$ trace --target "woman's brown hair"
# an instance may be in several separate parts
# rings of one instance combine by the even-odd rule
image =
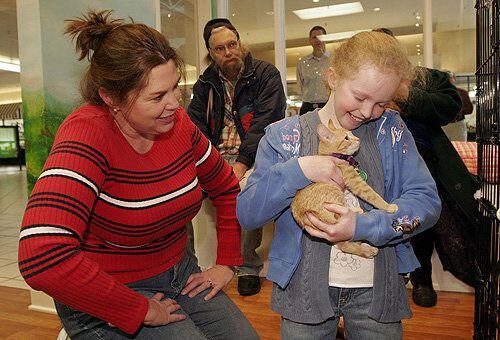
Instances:
[[[162,34],[146,25],[138,23],[124,23],[123,19],[110,19],[111,10],[97,11],[90,10],[80,18],[69,20],[65,31],[76,43],[76,51],[80,53],[79,60],[86,58],[91,62],[80,84],[82,97],[86,102],[96,105],[105,105],[99,94],[100,87],[111,95],[116,102],[122,104],[126,102],[130,94],[137,94],[145,85],[151,70],[155,67],[166,63],[172,59],[182,76],[185,74],[183,61],[175,50],[171,47],[166,39]]]

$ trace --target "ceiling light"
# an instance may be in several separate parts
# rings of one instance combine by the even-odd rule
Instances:
[[[167,17],[170,18],[171,16],[170,12],[169,14],[168,12]]]
[[[296,10],[292,11],[302,20],[307,20],[327,17],[347,15],[357,13],[364,12],[363,8],[360,2],[354,2],[342,4],[325,6]]]
[[[377,12],[378,11],[380,11],[380,7],[375,7],[377,8],[372,9]]]
[[[418,48],[421,46],[418,44],[415,46]]]
[[[363,32],[371,31],[371,29],[362,29],[364,30],[348,31],[344,32],[334,33],[324,35],[320,35],[316,37],[323,42],[327,42],[340,40],[347,39],[358,33]]]
[[[234,13],[232,13],[232,17],[233,17],[237,14]]]
[[[415,26],[418,27],[421,25],[417,22],[416,24],[415,22]]]
[[[417,20],[420,20],[421,18],[418,14],[416,17]]]
[[[0,57],[0,70],[1,70],[20,73],[20,67],[19,60],[4,57]]]
[[[321,0],[313,0],[314,3],[317,3]]]
[[[268,15],[274,15],[274,12],[273,11],[269,11],[265,13]]]

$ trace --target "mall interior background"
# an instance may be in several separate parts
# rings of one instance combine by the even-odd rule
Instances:
[[[216,6],[225,3],[228,17],[239,30],[242,42],[246,44],[254,57],[274,64],[276,52],[286,56],[286,71],[287,93],[289,100],[289,114],[293,114],[300,103],[300,96],[297,96],[295,71],[298,60],[312,52],[308,40],[309,29],[315,25],[324,26],[329,34],[351,34],[356,31],[380,27],[390,28],[407,49],[412,61],[416,65],[424,65],[424,41],[423,36],[424,0],[362,0],[363,12],[354,14],[307,20],[301,20],[293,11],[299,9],[325,6],[349,2],[348,0],[284,0],[286,49],[278,51],[274,50],[274,15],[273,0],[243,0],[211,1],[213,12],[200,14],[199,6],[206,8],[210,0],[160,0],[161,15],[160,22],[162,33],[167,36],[171,44],[179,50],[186,63],[187,78],[183,105],[188,106],[191,88],[205,66],[199,61],[206,51],[198,42],[201,38],[195,28],[200,26],[197,22],[217,13]],[[433,0],[432,7],[433,68],[451,70],[458,75],[458,86],[467,89],[474,104],[475,70],[475,0]],[[15,0],[0,0],[0,62],[19,64],[17,17]],[[16,72],[0,70],[0,104],[15,103],[21,102],[20,74]],[[22,133],[22,120],[2,119],[0,125],[20,124]],[[467,118],[468,127],[473,132],[476,118],[472,115]],[[332,50],[342,40],[335,40],[326,43],[327,50]],[[98,1],[103,5],[107,1]],[[23,142],[21,133],[21,146]]]
[[[293,11],[299,9],[345,3],[351,0],[191,0],[152,0],[146,2],[156,4],[160,9],[156,22],[172,45],[179,50],[186,63],[187,74],[182,105],[187,107],[190,99],[191,88],[206,66],[201,62],[206,51],[200,30],[209,19],[216,16],[222,4],[228,17],[239,31],[241,39],[255,57],[274,64],[277,56],[286,60],[286,77],[288,101],[288,114],[296,113],[301,103],[296,88],[295,70],[298,60],[312,52],[308,39],[308,33],[311,27],[318,25],[324,26],[328,32],[346,36],[360,30],[370,30],[376,27],[385,27],[391,29],[405,46],[414,64],[424,66],[424,52],[431,46],[424,46],[423,26],[424,22],[424,2],[432,5],[432,64],[433,68],[450,70],[457,74],[458,86],[468,90],[472,101],[475,105],[476,36],[474,0],[360,0],[364,12],[355,14],[307,20],[301,20]],[[20,4],[33,3],[54,7],[52,0],[17,0],[0,0],[0,61],[14,66],[19,65],[19,46],[18,33],[29,34],[18,22]],[[22,114],[22,105],[7,105],[21,102],[21,72],[0,70],[0,125],[19,125],[21,145],[23,147],[23,118],[12,119],[12,106]],[[286,48],[275,50],[275,15],[273,5],[278,2],[284,3],[284,19]],[[473,290],[441,270],[436,270],[433,279],[442,290],[463,291]],[[99,4],[102,9],[108,4],[111,10],[118,0],[92,0],[86,1],[68,0],[84,8],[84,4]],[[472,137],[475,129],[475,113],[466,118]],[[202,246],[212,250],[214,235],[204,235],[208,241]],[[326,43],[327,50],[333,50],[342,40],[335,40]],[[268,244],[272,234],[267,230],[264,237],[264,247]],[[68,55],[64,58],[70,58],[76,63],[76,55],[68,48]],[[136,11],[132,17],[141,18],[143,13]],[[69,39],[62,37],[62,31],[60,39],[70,46]],[[439,268],[438,260],[434,258],[435,268]],[[17,270],[17,265],[12,265],[13,270]],[[204,264],[209,265],[210,257]],[[17,233],[12,225],[12,233]],[[26,185],[24,179],[20,185]],[[57,59],[49,62],[57,63]],[[17,213],[22,214],[22,208]]]

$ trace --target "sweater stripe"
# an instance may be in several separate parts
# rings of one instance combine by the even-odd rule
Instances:
[[[100,229],[117,235],[131,237],[139,238],[157,233],[158,233],[158,228],[162,229],[167,228],[171,225],[176,223],[185,218],[185,216],[189,216],[198,212],[200,204],[196,204],[186,209],[181,210],[177,214],[169,216],[168,218],[157,221],[152,226],[148,228],[144,228],[144,225],[130,226],[132,225],[126,225],[123,227],[118,226],[113,223],[108,223],[100,221],[96,219],[93,220],[94,225]]]
[[[80,142],[74,141],[62,141],[57,143],[52,151],[58,150],[60,148],[64,148],[64,147],[77,149],[83,151],[96,160],[100,164],[105,168],[109,168],[109,164],[106,158],[100,151],[93,147],[89,145]]]
[[[42,227],[24,228],[20,233],[20,234],[19,238],[22,239],[29,236],[36,235],[46,235],[44,234],[59,235],[63,234],[65,235],[69,234],[69,235],[73,234],[71,232],[65,229],[57,227],[45,226],[46,227]]]
[[[90,209],[80,201],[76,199],[71,196],[55,192],[43,191],[44,192],[33,193],[30,197],[30,202],[34,202],[39,197],[44,197],[49,199],[50,196],[54,196],[60,198],[62,199],[60,200],[65,200],[73,202],[75,204],[70,204],[68,201],[66,204],[73,206],[84,213],[84,215],[90,215]]]
[[[41,206],[45,206],[56,207],[61,206],[61,209],[67,208],[66,209],[85,221],[87,220],[90,214],[89,209],[84,209],[70,202],[59,199],[47,197],[41,198],[30,198],[26,208],[32,208]],[[64,208],[63,205],[69,206]],[[70,208],[75,208],[73,210]],[[39,202],[36,204],[34,203]],[[78,212],[74,211],[77,210]]]
[[[114,167],[110,167],[108,173],[109,176],[124,176],[146,178],[153,178],[156,176],[160,176],[164,174],[168,174],[176,169],[183,164],[192,162],[192,154],[189,152],[184,152],[170,162],[166,165],[158,169],[153,170],[141,171]]]
[[[52,169],[47,169],[39,176],[39,180],[43,178],[51,176],[60,177],[66,177],[72,179],[81,183],[90,188],[98,195],[98,189],[96,185],[89,179],[82,175],[76,172],[67,169],[59,168],[54,168]]]
[[[108,203],[115,206],[128,209],[140,209],[149,207],[157,205],[171,200],[190,191],[196,187],[198,183],[198,179],[194,178],[190,183],[183,187],[171,193],[150,199],[133,201],[131,200],[125,200],[112,197],[104,193],[99,194],[99,198]]]
[[[197,167],[205,161],[210,155],[212,151],[212,146],[210,142],[209,142],[207,146],[207,149],[205,153],[195,164]]]
[[[71,252],[71,253],[48,265],[39,269],[38,271],[32,272],[28,274],[23,272],[23,278],[26,280],[31,278],[37,275],[55,267],[61,263],[72,257],[78,253],[79,253],[79,251],[75,249]]]

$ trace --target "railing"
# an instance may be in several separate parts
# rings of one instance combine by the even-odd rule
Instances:
[[[499,0],[476,0],[477,53],[476,90],[477,107],[476,126],[476,140],[478,144],[478,173],[482,191],[477,195],[481,217],[481,222],[477,232],[478,252],[476,257],[480,273],[478,282],[475,291],[475,305],[474,338],[478,340],[489,339],[499,339],[500,286],[499,281],[500,263],[499,231],[500,223],[500,180],[498,162],[499,157],[500,127],[500,32],[500,15]]]

